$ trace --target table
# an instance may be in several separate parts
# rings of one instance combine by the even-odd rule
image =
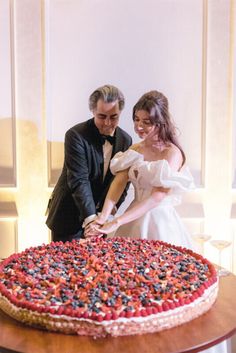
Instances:
[[[220,284],[219,295],[215,304],[208,312],[200,317],[178,327],[153,334],[148,334],[137,336],[128,336],[124,337],[95,339],[88,337],[77,336],[52,333],[28,327],[16,321],[0,311],[0,351],[4,352],[43,353],[112,353],[135,353],[139,352],[146,353],[194,353],[210,347],[236,334],[236,276],[231,274],[228,276],[220,278]]]

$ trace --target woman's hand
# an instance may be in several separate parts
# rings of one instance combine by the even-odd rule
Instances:
[[[103,224],[104,222],[98,217],[93,221],[88,224],[85,228],[84,233],[84,237],[87,238],[97,236],[101,236],[101,234],[98,230]]]
[[[95,226],[95,231],[96,231],[100,234],[108,234],[113,232],[117,230],[121,224],[119,222],[118,218],[115,218],[115,219],[109,222],[107,222],[103,225],[99,227]]]

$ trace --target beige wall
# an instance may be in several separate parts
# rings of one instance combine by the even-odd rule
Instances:
[[[29,246],[49,241],[49,233],[45,225],[45,212],[47,201],[62,165],[64,133],[68,127],[90,117],[87,105],[88,94],[98,86],[107,82],[117,85],[124,91],[127,102],[120,124],[136,139],[132,129],[131,110],[134,103],[144,91],[155,88],[164,92],[169,98],[172,115],[181,131],[180,139],[186,151],[189,165],[195,177],[197,189],[185,197],[179,212],[191,233],[209,233],[214,238],[230,240],[234,243],[224,251],[223,265],[236,272],[235,254],[236,214],[236,191],[232,186],[236,165],[234,148],[236,119],[234,95],[235,73],[235,1],[231,0],[164,0],[127,1],[91,0],[84,1],[48,0],[0,0],[0,137],[1,141],[0,158],[0,257],[4,257],[15,251],[19,251]],[[207,242],[205,246],[205,255],[217,263],[217,251]]]

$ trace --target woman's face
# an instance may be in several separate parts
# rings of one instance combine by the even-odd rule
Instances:
[[[135,112],[134,121],[134,129],[135,131],[141,139],[144,139],[151,133],[156,129],[156,127],[150,120],[149,113],[144,110],[139,110]]]

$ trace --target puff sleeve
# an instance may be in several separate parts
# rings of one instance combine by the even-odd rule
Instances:
[[[140,161],[143,160],[143,156],[137,152],[133,150],[130,149],[124,152],[118,152],[112,159],[110,163],[110,169],[112,174],[115,175],[117,172],[125,170],[136,164]]]
[[[188,168],[189,167],[185,167],[179,171],[173,171],[169,164],[166,160],[160,160],[158,161],[148,162],[144,162],[140,165],[138,169],[139,177],[139,181],[140,185],[150,184],[153,187],[159,187],[170,188],[174,192],[188,191],[189,190],[194,189],[194,183],[193,178]]]

